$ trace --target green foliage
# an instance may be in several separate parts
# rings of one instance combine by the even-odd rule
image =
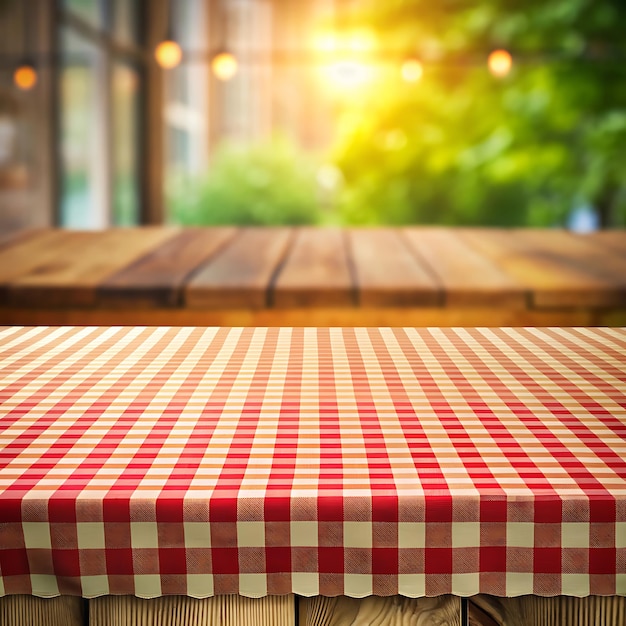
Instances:
[[[320,213],[313,162],[297,151],[295,147],[282,138],[251,146],[225,144],[217,151],[209,172],[199,177],[178,176],[169,181],[168,194],[171,222],[184,225],[207,225],[230,224],[247,225],[310,224],[318,222]]]
[[[434,3],[423,0],[391,0],[385,3],[371,2],[352,18],[376,28],[381,49],[416,55],[425,62],[425,73],[420,84],[403,84],[394,64],[382,69],[377,85],[356,102],[344,104],[344,119],[333,157],[345,176],[344,192],[339,202],[342,219],[349,223],[438,223],[449,224],[548,225],[563,224],[571,208],[585,202],[596,209],[603,225],[623,224],[626,218],[626,4],[620,1],[570,0],[497,0],[477,2],[450,0]],[[500,46],[512,51],[515,65],[509,75],[501,80],[491,76],[486,67],[487,52]]]

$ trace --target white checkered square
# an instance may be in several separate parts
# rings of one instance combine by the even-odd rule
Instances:
[[[32,586],[32,595],[43,597],[55,597],[59,595],[59,591],[56,577],[55,575],[39,574],[31,574],[30,578]]]
[[[251,574],[250,572],[245,574],[239,574],[239,594],[244,596],[258,598],[267,595],[267,578],[266,574],[258,573]]]
[[[455,548],[476,547],[480,547],[480,522],[460,522],[452,524],[452,547]]]
[[[506,592],[508,596],[526,595],[534,593],[534,576],[532,572],[506,572]]]
[[[426,578],[424,574],[399,574],[398,579],[398,591],[400,595],[411,597],[421,597],[425,595],[426,583]]]
[[[371,548],[373,543],[372,538],[372,524],[369,522],[344,522],[343,527],[343,546],[347,548]]]
[[[318,526],[317,522],[303,521],[292,521],[290,524],[290,529],[291,545],[295,547],[317,547],[318,543]]]
[[[292,572],[291,576],[292,578],[292,586],[294,593],[306,597],[310,597],[319,595],[319,574],[312,572]]]
[[[95,575],[91,576],[80,576],[83,597],[92,598],[110,594],[108,579],[107,575]]]
[[[373,591],[373,583],[372,576],[367,574],[346,574],[344,577],[344,594],[353,597],[363,597],[372,595]]]
[[[147,574],[135,575],[134,580],[135,596],[143,598],[151,598],[160,596],[162,592],[161,585],[161,579],[159,575]]]
[[[452,574],[452,587],[456,595],[467,596],[475,595],[480,593],[480,576],[478,572],[472,573]]]
[[[584,574],[562,574],[562,583],[563,589],[567,589],[569,595],[583,597],[590,596],[590,585],[589,576]]]
[[[22,525],[25,545],[27,549],[51,549],[51,542],[50,527],[48,522],[23,522]]]
[[[187,595],[196,598],[205,598],[214,595],[214,583],[213,576],[209,574],[187,574]]]
[[[534,524],[530,522],[507,522],[507,536],[506,538],[507,546],[511,547],[534,548]]]
[[[157,523],[151,522],[133,522],[130,524],[131,530],[131,541],[134,548],[151,548],[155,549],[159,547],[158,532],[158,527]]]
[[[211,548],[211,535],[209,522],[184,522],[184,528],[185,546],[188,548]]]
[[[421,522],[398,522],[398,546],[400,549],[405,548],[424,548],[426,543],[425,538],[425,524]]]
[[[265,547],[265,526],[263,522],[237,522],[237,543],[239,547]]]
[[[590,527],[588,523],[584,522],[567,522],[562,524],[561,529],[561,544],[563,548],[589,548],[589,533]]]
[[[79,549],[105,549],[105,541],[104,524],[101,522],[77,522],[77,541]]]

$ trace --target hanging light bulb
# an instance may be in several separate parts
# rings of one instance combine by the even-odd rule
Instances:
[[[491,52],[488,58],[488,66],[491,73],[495,76],[500,77],[504,77],[510,72],[512,65],[512,56],[507,50],[499,49]]]
[[[165,69],[171,69],[177,66],[181,62],[182,56],[182,51],[178,43],[172,39],[168,38],[158,44],[155,50],[155,58],[160,66]]]
[[[36,85],[38,78],[37,72],[33,64],[27,61],[24,61],[16,68],[13,74],[13,80],[15,85],[21,90],[27,91],[32,89]]]
[[[423,67],[421,63],[417,60],[413,58],[408,58],[410,59],[405,60],[401,67],[401,74],[404,81],[413,83],[418,82],[422,78],[423,72]]]
[[[238,69],[238,63],[236,57],[232,54],[228,52],[221,52],[214,57],[211,64],[212,69],[216,77],[220,80],[227,81],[234,77]]]

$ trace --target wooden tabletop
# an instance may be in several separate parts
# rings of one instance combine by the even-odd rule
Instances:
[[[626,325],[626,230],[579,235],[559,230],[458,229],[431,227],[352,229],[298,228],[203,228],[145,227],[89,232],[50,229],[33,231],[0,241],[0,324],[103,324],[338,325],[569,325]]]

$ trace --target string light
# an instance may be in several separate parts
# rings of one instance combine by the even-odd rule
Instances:
[[[178,43],[171,39],[166,39],[158,44],[155,50],[155,57],[158,64],[165,69],[171,69],[179,65],[182,59],[182,51]]]
[[[238,62],[234,55],[228,52],[221,52],[214,57],[211,63],[212,70],[218,79],[224,81],[228,81],[234,77],[238,70]]]
[[[488,66],[491,73],[497,77],[504,77],[510,72],[512,65],[512,56],[508,51],[501,49],[490,52],[488,59]]]
[[[14,83],[20,90],[27,91],[35,87],[38,79],[38,75],[36,70],[32,63],[26,62],[22,62],[15,70],[13,74],[13,79]]]

